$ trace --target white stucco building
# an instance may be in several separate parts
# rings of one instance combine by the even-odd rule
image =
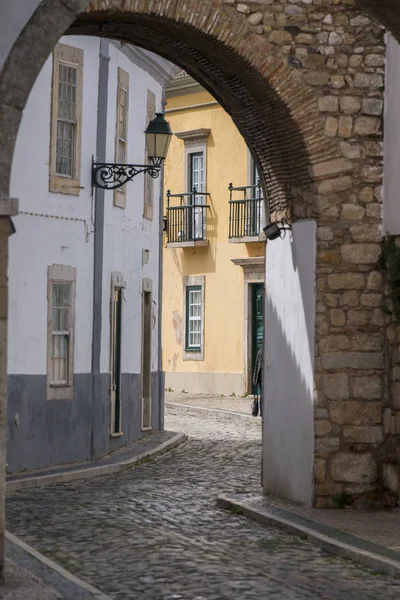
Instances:
[[[149,430],[163,428],[163,380],[160,364],[160,290],[161,248],[160,205],[162,177],[153,180],[148,175],[140,174],[119,190],[111,191],[92,187],[92,161],[144,164],[146,160],[144,131],[156,112],[163,112],[164,87],[176,70],[170,63],[143,50],[98,38],[70,36],[62,39],[46,62],[35,84],[23,116],[15,152],[11,185],[12,194],[20,199],[20,212],[14,221],[17,232],[10,241],[10,281],[8,362],[9,384],[8,429],[8,472],[15,472],[68,462],[95,459],[118,447],[139,439]]]

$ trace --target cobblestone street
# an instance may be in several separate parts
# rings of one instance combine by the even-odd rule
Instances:
[[[219,493],[247,490],[258,493],[260,476],[261,428],[259,419],[230,418],[228,414],[195,414],[182,408],[167,409],[165,429],[188,432],[189,441],[171,453],[132,470],[91,480],[17,492],[9,497],[7,511],[9,530],[47,556],[117,600],[248,600],[270,598],[285,600],[325,599],[334,600],[375,600],[381,597],[391,600],[400,598],[400,580],[377,574],[322,552],[306,542],[217,508],[215,499]]]

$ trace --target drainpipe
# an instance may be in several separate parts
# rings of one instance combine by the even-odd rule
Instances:
[[[159,207],[159,264],[158,279],[159,283],[158,288],[158,312],[159,316],[158,323],[158,368],[159,390],[159,401],[160,429],[164,429],[165,394],[165,380],[162,368],[162,305],[163,261],[163,210],[164,188],[164,162],[161,169],[160,178]],[[164,83],[162,93],[162,99],[161,104],[163,113],[165,110],[166,103],[165,90],[165,85]]]
[[[99,374],[101,369],[100,361],[101,355],[102,309],[103,269],[104,239],[104,221],[105,199],[105,190],[101,188],[94,188],[94,210],[95,214],[94,231],[94,260],[93,283],[93,322],[92,345],[92,374]],[[106,162],[107,122],[108,94],[109,66],[110,57],[109,54],[109,41],[104,39],[100,39],[98,99],[97,128],[96,151],[96,161],[101,162]]]

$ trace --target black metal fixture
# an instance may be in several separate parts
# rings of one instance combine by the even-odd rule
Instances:
[[[140,173],[147,173],[153,178],[157,178],[160,173],[162,164],[166,157],[172,136],[171,130],[169,124],[165,119],[163,113],[156,113],[155,117],[149,124],[145,132],[147,154],[152,164],[145,165],[104,163],[99,163],[92,161],[92,186],[109,190],[114,190],[124,185]]]
[[[263,229],[265,235],[268,240],[272,241],[278,238],[284,238],[286,235],[286,231],[293,229],[290,224],[285,220],[287,219],[283,219],[279,222],[268,223]]]

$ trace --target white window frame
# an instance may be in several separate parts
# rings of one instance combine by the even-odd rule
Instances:
[[[145,219],[151,220],[153,219],[154,205],[154,179],[148,174],[144,174],[144,210],[143,215]],[[156,98],[155,93],[150,90],[147,90],[146,117],[146,121],[145,130],[150,122],[155,118],[156,108]],[[145,149],[145,164],[149,164],[149,158],[147,155],[147,150]]]
[[[84,53],[82,49],[62,44],[57,44],[53,52],[52,102],[51,122],[50,155],[49,188],[50,192],[79,196],[81,187],[80,181],[81,171],[82,115],[83,62],[84,58]],[[61,63],[76,68],[77,72],[76,87],[76,112],[74,124],[74,140],[73,155],[72,176],[64,175],[57,173],[57,141],[58,119],[59,83],[59,69]]]
[[[183,300],[184,308],[183,313],[184,317],[183,322],[184,322],[183,341],[183,360],[188,361],[204,361],[205,339],[205,275],[198,276],[188,276],[184,277],[183,296]],[[187,287],[198,286],[201,288],[201,345],[199,351],[191,351],[186,347],[187,335],[187,324],[188,320],[187,316],[187,312],[189,308],[187,305]]]
[[[76,277],[77,273],[76,268],[70,266],[53,264],[48,267],[47,290],[48,315],[47,324],[47,400],[54,400],[58,399],[67,400],[72,400],[74,389],[74,354],[75,332],[75,314],[76,292]],[[52,321],[53,317],[53,286],[56,284],[70,284],[70,300],[68,330],[69,334],[68,355],[68,377],[66,382],[52,382],[52,349],[53,327]]]
[[[116,101],[116,117],[115,140],[115,163],[127,163],[129,131],[129,73],[118,67],[118,75]],[[121,187],[114,190],[113,201],[114,206],[124,209],[126,208],[126,201],[127,187],[126,184]],[[125,114],[126,115],[125,130],[126,137],[124,138],[120,136],[119,122],[119,116],[121,104],[121,94],[123,91],[126,95],[126,99]],[[125,156],[124,160],[120,160],[119,149],[119,145],[120,139],[125,145]]]

